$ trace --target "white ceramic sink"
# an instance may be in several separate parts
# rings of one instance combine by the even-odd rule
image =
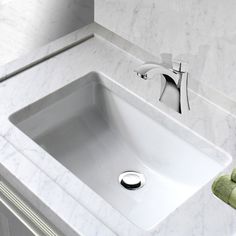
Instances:
[[[91,72],[85,76],[29,106],[13,114],[9,120],[55,158],[98,194],[132,222],[143,229],[147,230],[152,228],[172,212],[223,169],[224,165],[209,157],[178,137],[135,106],[136,102],[148,106],[144,101],[124,88],[103,75],[95,72]],[[119,175],[125,171],[136,171],[142,173],[145,178],[145,186],[135,191],[125,189],[118,181]],[[225,163],[228,161],[226,157]]]

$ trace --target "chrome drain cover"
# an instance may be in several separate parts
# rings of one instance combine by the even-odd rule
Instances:
[[[145,183],[145,178],[143,174],[133,171],[127,171],[120,174],[119,179],[119,183],[125,188],[129,190],[136,190],[142,187]]]

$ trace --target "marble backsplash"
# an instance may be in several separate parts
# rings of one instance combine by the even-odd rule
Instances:
[[[46,44],[80,28],[94,21],[94,0],[49,0],[51,1],[43,0],[34,0],[36,1],[28,0],[17,1],[7,0],[0,0],[0,65],[3,65]]]
[[[215,97],[224,108],[232,110],[236,115],[236,13],[236,0],[230,0],[225,1],[217,0],[210,0],[206,1],[196,0],[116,0],[95,0],[95,21],[112,31],[159,57],[160,62],[167,58],[184,60],[189,62],[189,67],[190,75],[189,79],[190,83],[195,80],[199,81],[214,91]],[[225,108],[226,101],[228,104]]]

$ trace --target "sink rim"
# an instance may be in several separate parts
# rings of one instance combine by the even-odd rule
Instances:
[[[75,88],[74,84],[75,85],[77,82],[79,87],[83,85],[84,83],[88,83],[88,75],[91,81],[96,80],[105,87],[109,89],[113,92],[116,93],[120,92],[118,95],[127,102],[131,104],[131,105],[136,107],[136,101],[135,105],[130,102],[127,98],[124,98],[124,94],[128,93],[130,98],[131,96],[135,101],[139,100],[142,105],[145,103],[151,111],[151,114],[155,113],[163,113],[156,107],[149,103],[139,96],[112,79],[103,73],[98,71],[92,71],[68,84],[52,93],[40,99],[35,102],[30,104],[22,109],[27,109],[27,107],[36,104],[44,99],[45,99],[59,91],[62,91],[65,87],[69,86],[69,89],[72,89],[72,92]],[[224,163],[222,170],[226,168],[232,162],[232,158],[230,154],[219,148],[214,145],[197,134],[198,139],[201,138],[202,142],[206,143],[212,147],[215,151],[219,152],[225,156],[226,156],[228,161]],[[90,189],[89,187],[62,164],[44,150],[36,143],[29,137],[25,134],[29,140],[30,139],[35,145],[37,145],[41,150],[43,154],[44,151],[46,156],[50,155],[50,160],[54,159],[54,163],[56,161],[60,165],[67,170],[78,180],[84,185],[85,185]],[[180,124],[174,120],[174,122],[178,128],[187,130],[193,133],[193,131]],[[100,198],[112,207],[109,203],[98,194],[95,191],[91,190]],[[9,116],[9,121],[12,122],[13,115],[18,112],[15,112]],[[142,111],[150,118],[150,114],[146,113],[143,109],[137,108]],[[208,182],[200,187],[195,194],[203,188]],[[126,216],[122,214],[123,218],[124,216],[129,222],[130,220]],[[118,91],[114,92],[114,84]],[[56,99],[52,99],[51,102],[58,100]],[[34,112],[34,108],[29,111]],[[12,125],[17,129],[18,129],[13,123]],[[165,117],[169,115],[164,113]],[[192,136],[196,137],[196,133]],[[67,191],[62,185],[61,187]],[[162,221],[168,217],[167,215]],[[47,105],[43,103],[46,108]],[[155,122],[159,122],[156,119]],[[186,139],[185,141],[189,143]],[[188,198],[186,201],[190,200]],[[183,206],[181,204],[179,207]],[[158,221],[157,225],[160,223]],[[173,119],[170,120],[173,122]],[[154,227],[154,225],[150,230]],[[23,131],[18,130],[21,132]],[[205,155],[209,156],[208,154]]]

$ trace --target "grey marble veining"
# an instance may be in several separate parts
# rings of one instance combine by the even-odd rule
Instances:
[[[123,0],[95,0],[95,21],[132,42],[161,58],[166,54],[176,59],[181,59],[190,62],[190,83],[194,80],[203,82],[208,87],[206,90],[198,88],[199,92],[235,115],[236,113],[236,92],[235,74],[236,56],[236,42],[235,37],[236,19],[235,15],[236,7],[236,2],[233,0],[226,1],[216,0],[201,1],[195,0],[142,0],[138,1],[134,0],[127,1]]]
[[[2,176],[6,179],[11,182],[18,191],[31,201],[33,201],[33,205],[39,210],[44,212],[45,216],[60,228],[65,235],[75,236],[79,234],[84,235],[96,235],[102,232],[105,235],[115,235],[114,233],[102,224],[80,205],[76,201],[73,197],[66,193],[48,176],[39,168],[26,158],[10,144],[6,142],[3,138],[0,138],[1,156],[1,163],[0,167]],[[46,209],[44,203],[50,203],[50,208],[48,204]],[[54,209],[53,214],[50,209]],[[64,217],[60,217],[61,213]],[[69,228],[66,224],[67,224],[71,227]]]
[[[49,216],[50,220],[56,225],[60,224],[62,228],[85,235],[129,235],[188,236],[203,235],[207,236],[218,235],[230,236],[236,232],[236,226],[235,222],[236,214],[234,210],[213,197],[210,190],[211,182],[206,185],[182,206],[177,209],[165,220],[161,224],[149,231],[144,231],[135,226],[97,195],[87,186],[18,129],[8,120],[9,115],[16,111],[49,94],[91,71],[101,71],[145,100],[148,104],[144,108],[156,120],[166,127],[204,152],[214,156],[219,162],[221,156],[217,150],[219,146],[234,158],[236,154],[235,135],[236,121],[234,117],[200,95],[194,89],[190,90],[190,100],[191,112],[183,117],[155,100],[157,85],[154,81],[147,83],[137,79],[133,70],[144,61],[156,59],[154,57],[96,24],[92,24],[50,44],[22,59],[11,63],[1,68],[1,78],[6,77],[12,73],[11,79],[3,81],[0,85],[0,120],[1,124],[0,133],[0,144],[1,148],[0,165],[2,175],[19,191],[24,187],[26,196],[36,195],[38,200],[31,198],[32,204],[38,206],[42,212]],[[14,72],[27,65],[31,64],[35,61],[42,62],[16,75]],[[54,56],[43,62],[39,59],[44,58],[52,52]],[[227,169],[229,170],[235,163],[235,158],[232,163]],[[84,42],[80,43],[82,38],[87,38]],[[68,49],[67,45],[75,45]],[[223,220],[219,221],[223,214]],[[64,227],[62,220],[66,223]]]

